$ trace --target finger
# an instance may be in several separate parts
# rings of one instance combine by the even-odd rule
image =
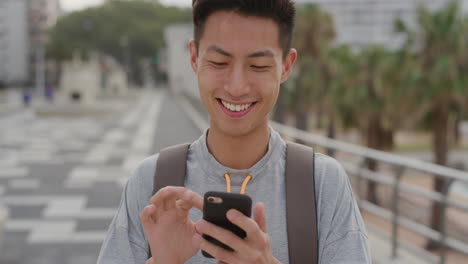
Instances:
[[[149,228],[151,225],[156,223],[155,218],[154,220],[154,215],[156,211],[156,207],[153,205],[147,205],[143,210],[140,215],[140,219],[142,224],[144,228],[145,229]]]
[[[234,252],[229,251],[217,246],[212,243],[208,241],[198,234],[194,234],[194,240],[198,241],[199,245],[200,245],[200,249],[208,253],[215,258],[221,261],[221,263],[238,263],[234,254]]]
[[[183,195],[182,199],[176,201],[176,207],[179,209],[177,214],[182,218],[187,218],[188,216],[189,210],[194,207],[193,201],[192,200],[196,194],[188,190],[183,194]]]
[[[193,206],[201,211],[203,211],[203,198],[199,195],[196,193],[189,190],[187,190],[183,195],[181,200],[178,201],[178,206],[180,206],[180,209],[187,210],[191,209]]]
[[[204,200],[202,196],[201,196],[197,193],[190,191],[189,192],[191,196],[189,196],[189,201],[191,202],[192,206],[196,208],[201,211],[203,211],[203,206]],[[185,200],[185,195],[183,199]]]
[[[258,203],[255,205],[254,212],[254,219],[260,228],[263,232],[267,233],[267,229],[265,212],[265,208],[263,203]]]
[[[227,217],[229,221],[230,221],[237,226],[245,231],[247,235],[247,239],[254,242],[254,243],[258,243],[263,242],[263,232],[255,221],[249,217],[246,216],[240,212],[234,209],[232,209],[227,212]]]
[[[161,189],[153,195],[150,199],[149,203],[151,204],[155,204],[160,202],[164,199],[161,199],[169,192],[175,192],[180,193],[180,197],[187,189],[184,187],[168,186]]]
[[[176,207],[181,210],[184,211],[188,211],[192,208],[192,204],[189,202],[182,200],[177,200],[176,203]]]
[[[250,255],[251,250],[248,244],[241,238],[235,234],[228,230],[213,224],[204,220],[201,220],[196,223],[196,229],[199,234],[205,234],[210,236],[222,243],[230,247],[238,253],[246,256]]]
[[[153,259],[151,258],[147,260],[146,264],[152,264],[153,263]]]
[[[158,191],[150,200],[150,203],[163,208],[164,210],[168,210],[174,208],[175,206],[175,202],[180,196],[181,198],[183,194],[186,190],[186,188],[182,187],[167,186]]]
[[[176,202],[177,214],[181,219],[181,220],[186,219],[188,219],[189,209],[190,211],[191,206],[190,204],[182,200],[177,200]]]

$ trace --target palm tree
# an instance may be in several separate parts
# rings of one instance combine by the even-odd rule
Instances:
[[[415,57],[406,49],[396,52],[388,51],[385,47],[376,45],[366,47],[358,53],[353,53],[349,47],[343,46],[332,49],[330,56],[333,76],[333,84],[328,95],[328,101],[333,103],[328,106],[327,111],[335,113],[336,117],[344,127],[355,127],[359,129],[369,148],[388,151],[393,149],[393,136],[395,131],[409,122],[407,112],[415,112],[418,106],[410,102],[413,98],[409,93],[414,93],[413,88],[420,74],[415,65]],[[375,182],[369,180],[367,199],[378,205],[377,186]],[[369,158],[366,162],[367,168],[376,172],[378,164]]]
[[[427,106],[428,124],[432,131],[434,158],[435,163],[441,165],[447,165],[447,156],[449,149],[448,133],[449,129],[449,120],[453,106],[461,105],[461,100],[466,94],[467,90],[466,66],[466,28],[460,10],[458,1],[452,1],[443,8],[433,12],[422,6],[417,9],[417,23],[419,31],[411,31],[405,24],[400,22],[400,32],[405,33],[410,44],[418,48],[417,52],[420,66],[423,73],[419,87],[419,96]],[[432,210],[431,229],[440,230],[441,220],[441,205],[434,201]],[[444,179],[436,176],[433,185],[434,191],[441,192],[446,184]],[[426,246],[430,249],[438,248],[438,243],[432,241]]]
[[[348,100],[352,97],[352,93],[358,82],[359,69],[358,64],[358,57],[352,53],[351,48],[347,45],[340,45],[329,50],[328,58],[329,60],[329,70],[331,78],[326,96],[322,101],[323,110],[328,114],[329,118],[327,133],[328,138],[334,138],[336,133],[336,127],[339,125],[345,129],[355,126],[356,121],[354,111],[352,111],[353,105],[352,100]],[[331,150],[327,150],[327,154],[333,156],[334,152]]]
[[[363,136],[366,140],[367,147],[380,150],[388,150],[385,144],[387,137],[393,138],[393,127],[385,111],[390,103],[387,99],[391,93],[389,80],[386,78],[393,69],[391,62],[393,54],[390,54],[383,46],[371,46],[364,49],[359,57],[358,66],[359,68],[357,84],[352,91],[350,90],[355,118],[356,122],[356,126],[360,129]],[[368,181],[368,195],[367,199],[375,204],[379,204],[377,194],[377,183],[373,181]],[[365,161],[369,170],[376,171],[378,165],[375,160],[369,159]]]
[[[326,54],[336,35],[334,23],[331,15],[323,11],[315,4],[305,4],[299,7],[297,14],[295,44],[300,56],[296,65],[295,92],[296,114],[296,127],[303,130],[308,130],[308,116],[311,106],[317,107],[323,97],[325,96],[331,81],[331,76]]]
[[[456,59],[455,57],[457,66],[459,72],[463,73],[468,73],[468,16],[464,18],[462,28],[463,26],[460,42],[461,42],[459,51],[457,49]],[[461,98],[459,104],[455,108],[456,115],[454,125],[454,131],[455,145],[460,143],[461,134],[459,130],[461,122],[468,106],[468,94],[465,92],[465,96]],[[461,78],[463,78],[460,82],[464,84],[468,83],[467,76],[462,74]]]

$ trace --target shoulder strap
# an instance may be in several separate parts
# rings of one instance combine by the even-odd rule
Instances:
[[[313,148],[302,145],[296,143],[288,142],[286,153],[286,202],[287,224],[289,251],[289,263],[303,263],[318,264],[318,242],[315,185],[314,166],[315,168],[315,154]],[[306,205],[309,210],[304,210]]]
[[[157,161],[155,173],[153,177],[153,195],[158,191],[163,188],[167,186],[184,186],[185,177],[186,173],[186,165],[187,155],[190,144],[181,144],[166,148],[160,151]],[[148,243],[148,258],[151,258],[152,254]]]
[[[154,176],[153,187],[153,195],[162,188],[169,186],[184,186],[185,177],[186,173],[186,165],[187,155],[190,144],[181,144],[177,145],[163,149],[160,153],[158,157],[157,164]]]

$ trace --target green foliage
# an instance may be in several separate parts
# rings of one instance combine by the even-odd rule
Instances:
[[[315,4],[303,4],[297,11],[294,45],[299,54],[296,66],[301,75],[305,76],[305,78],[296,82],[296,91],[300,93],[301,102],[297,102],[301,108],[309,108],[308,106],[312,100],[317,103],[323,99],[327,93],[327,76],[328,71],[327,58],[328,50],[336,36],[334,21],[331,15],[323,11]],[[297,76],[300,78],[303,76]]]
[[[446,115],[450,115],[450,110],[446,114],[444,109],[464,108],[468,102],[468,79],[466,75],[468,68],[468,18],[464,17],[460,10],[458,1],[452,1],[443,8],[435,11],[430,11],[423,6],[419,7],[417,11],[417,29],[413,31],[407,30],[399,30],[407,36],[407,41],[406,46],[419,47],[414,53],[417,59],[417,66],[420,70],[419,77],[419,82],[413,84],[412,89],[417,92],[413,95],[421,100],[420,105],[424,106],[425,110],[425,116],[421,118],[421,123],[423,128],[434,130],[437,124],[433,121],[433,115],[440,114],[442,110]],[[409,28],[402,23],[404,25],[400,28]]]
[[[378,115],[380,126],[394,131],[402,127],[415,127],[419,124],[431,129],[431,116],[442,103],[446,107],[466,110],[468,106],[468,45],[468,17],[463,17],[457,1],[451,1],[442,9],[431,11],[421,5],[416,12],[416,27],[409,26],[402,19],[396,19],[394,23],[395,32],[404,36],[406,40],[400,49],[391,51],[381,46],[372,46],[364,47],[359,51],[353,51],[349,46],[334,46],[335,31],[332,17],[319,9],[316,4],[298,5],[298,16],[294,46],[298,49],[299,59],[296,66],[295,89],[301,96],[296,96],[296,104],[305,105],[310,109],[324,109],[328,113],[335,114],[344,126],[365,129],[377,122],[369,123],[369,119]]]
[[[96,51],[112,55],[123,63],[124,59],[125,39],[127,40],[132,59],[154,56],[164,45],[163,29],[169,24],[190,22],[191,15],[189,10],[163,6],[156,2],[148,2],[139,0],[127,1],[120,0],[109,2],[102,6],[72,13],[61,18],[51,32],[51,38],[48,47],[48,56],[55,59],[62,60],[70,58],[75,50],[84,53]]]

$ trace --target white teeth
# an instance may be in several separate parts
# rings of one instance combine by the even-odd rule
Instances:
[[[240,105],[235,105],[227,103],[222,100],[221,101],[225,108],[226,108],[231,111],[237,112],[242,111],[248,108],[252,105],[252,103],[248,104]]]

